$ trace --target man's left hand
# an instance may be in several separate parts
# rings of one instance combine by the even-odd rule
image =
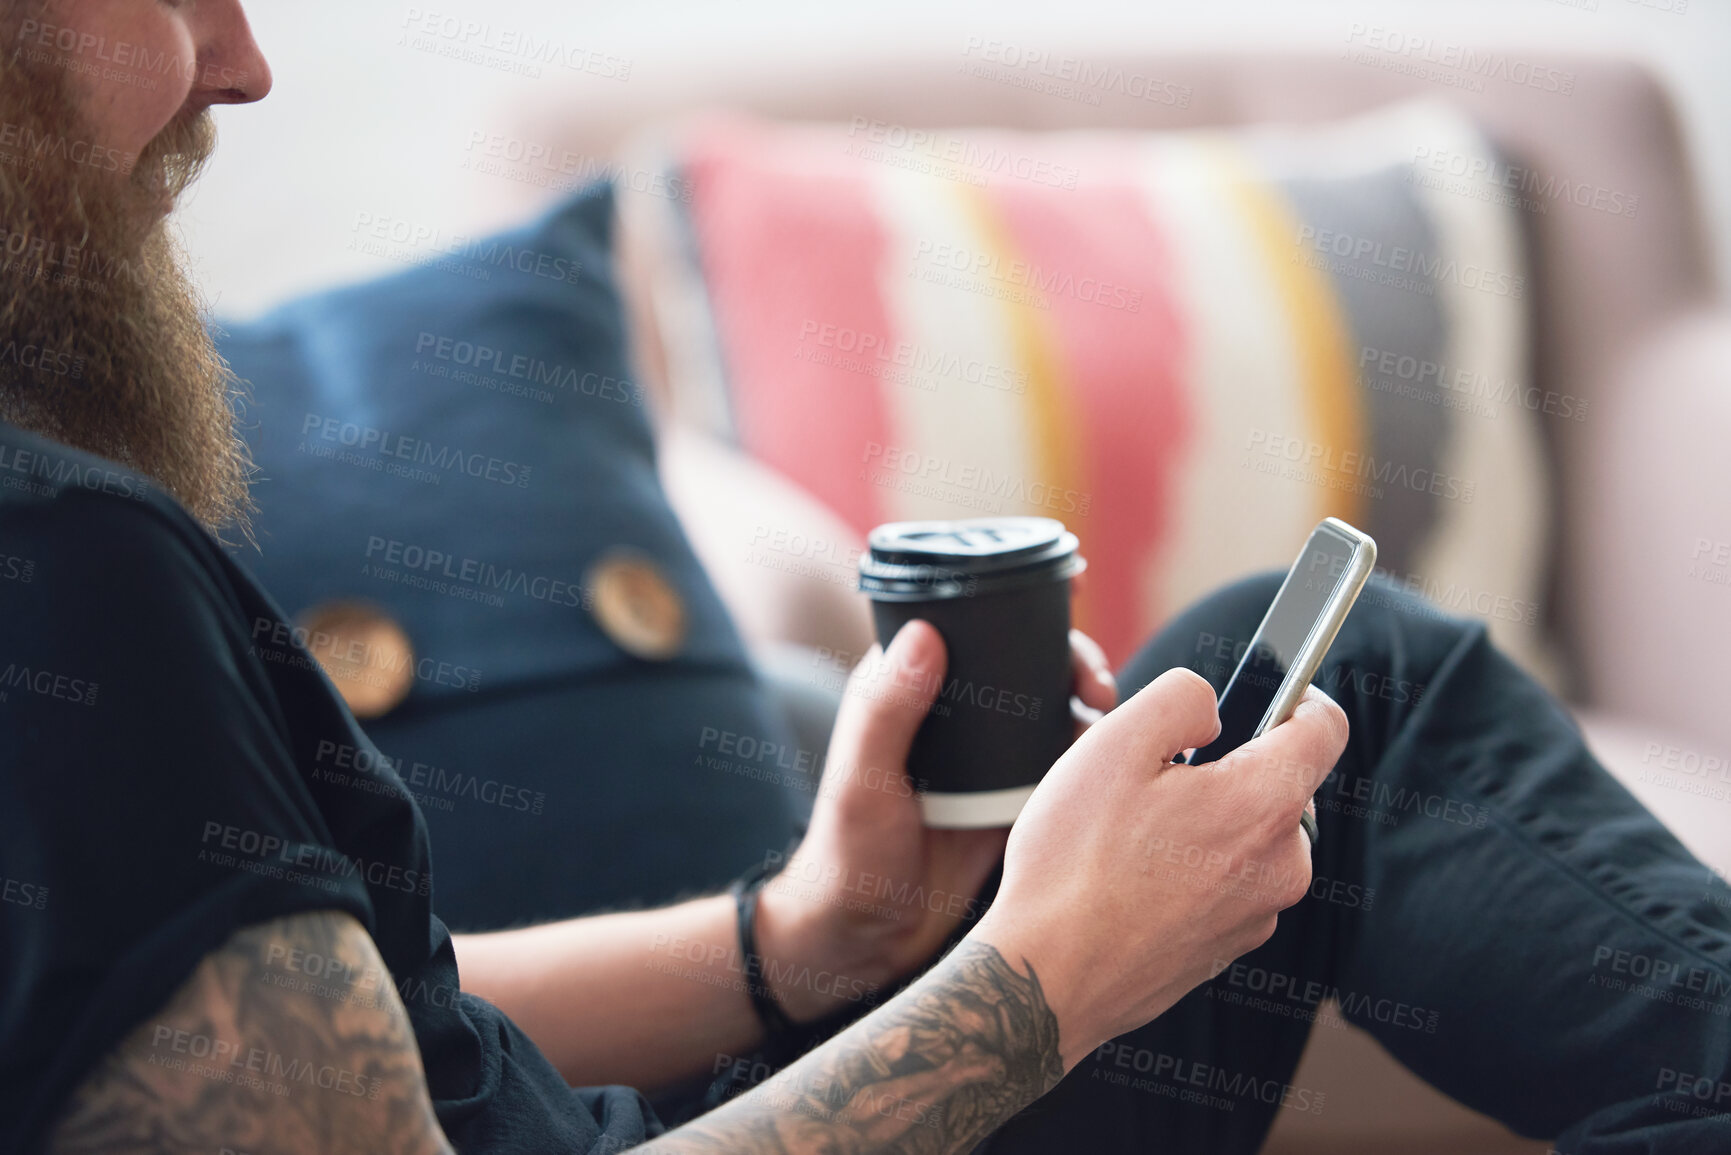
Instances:
[[[976,911],[980,889],[1003,853],[1009,829],[933,829],[924,825],[918,791],[922,785],[907,776],[906,761],[913,737],[938,693],[947,663],[942,638],[930,624],[916,619],[903,626],[886,651],[874,646],[851,674],[836,723],[807,836],[783,870],[766,885],[759,903],[758,946],[771,965],[765,976],[781,1005],[795,1021],[812,1022],[928,963],[963,918]],[[1117,689],[1098,644],[1072,630],[1073,714],[1077,734],[1116,704]],[[791,966],[811,973],[795,982],[775,981]]]

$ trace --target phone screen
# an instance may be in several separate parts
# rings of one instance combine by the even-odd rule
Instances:
[[[1218,704],[1222,728],[1218,739],[1189,758],[1191,765],[1212,762],[1254,737],[1275,699],[1288,672],[1347,573],[1356,548],[1352,540],[1324,525],[1317,528],[1311,535],[1221,695]]]

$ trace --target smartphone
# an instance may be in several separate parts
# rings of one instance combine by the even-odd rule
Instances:
[[[1290,570],[1217,702],[1222,729],[1216,741],[1191,753],[1189,764],[1210,763],[1290,718],[1373,569],[1378,550],[1372,537],[1338,519],[1328,517],[1315,528]],[[1316,832],[1307,812],[1303,822],[1314,843]]]

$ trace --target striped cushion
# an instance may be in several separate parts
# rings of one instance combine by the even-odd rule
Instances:
[[[1524,405],[1527,291],[1518,221],[1508,207],[1426,181],[1426,157],[1489,153],[1474,127],[1446,106],[1423,103],[1320,129],[1187,134],[920,132],[883,124],[792,125],[725,117],[685,124],[672,147],[693,195],[666,211],[690,264],[658,275],[700,281],[713,337],[710,368],[676,383],[691,411],[806,488],[862,533],[883,520],[1001,513],[1056,515],[1078,533],[1091,564],[1075,615],[1118,661],[1180,605],[1241,572],[1287,563],[1318,518],[1337,515],[1372,532],[1391,575],[1457,612],[1479,614],[1528,667],[1544,671],[1539,605],[1550,506],[1537,419]]]

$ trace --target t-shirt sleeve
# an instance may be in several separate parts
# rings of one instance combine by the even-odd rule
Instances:
[[[348,912],[373,931],[373,911],[362,879],[343,862],[290,757],[283,714],[263,665],[248,647],[244,621],[213,544],[190,521],[148,503],[74,491],[48,501],[0,507],[0,553],[21,563],[0,572],[0,1150],[21,1149],[34,1142],[101,1057],[165,1003],[204,957],[240,928],[315,909]]]

